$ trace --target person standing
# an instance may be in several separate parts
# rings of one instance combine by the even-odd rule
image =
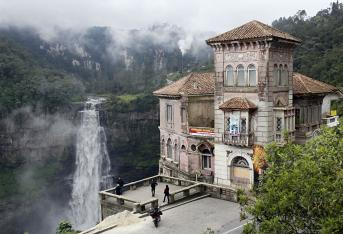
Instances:
[[[156,196],[155,195],[155,189],[158,184],[157,183],[155,179],[153,179],[151,183],[151,187],[152,197]]]
[[[122,177],[118,177],[117,184],[119,185],[120,193],[121,195],[123,192],[124,181],[120,178]]]
[[[121,195],[121,188],[118,183],[117,186],[115,188],[115,194],[117,195]]]
[[[169,187],[167,184],[164,190],[164,198],[163,202],[165,202],[166,197],[167,199],[169,204],[169,195],[170,195],[169,191]]]

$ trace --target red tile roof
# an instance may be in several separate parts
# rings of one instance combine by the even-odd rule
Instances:
[[[247,99],[245,98],[239,97],[235,97],[225,102],[221,105],[218,107],[221,109],[240,109],[247,110],[252,109],[256,109],[257,107],[256,105]]]
[[[297,43],[301,43],[301,40],[285,32],[283,32],[268,25],[262,23],[258,21],[254,20],[234,29],[209,39],[205,42],[209,43],[207,44],[233,41],[250,39],[269,38],[278,38],[290,41]]]
[[[316,80],[306,76],[299,73],[294,72],[293,75],[293,94],[296,95],[304,95],[323,94],[330,93],[338,91],[338,88],[320,81]]]
[[[215,82],[213,73],[201,73],[193,72],[177,81],[174,82],[160,89],[153,92],[154,95],[162,97],[164,96],[177,97],[181,97],[181,95],[214,95],[214,86]]]
[[[152,93],[156,96],[165,97],[181,97],[181,95],[214,95],[214,86],[215,84],[214,73],[190,73],[190,74]],[[299,73],[293,72],[293,94],[297,96],[302,95],[314,95],[330,93],[339,91],[339,89],[333,86],[306,76]]]

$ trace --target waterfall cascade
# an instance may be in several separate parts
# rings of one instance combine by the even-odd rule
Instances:
[[[72,198],[70,202],[71,210],[71,220],[73,225],[76,229],[83,230],[95,225],[99,221],[100,215],[100,208],[98,192],[102,189],[101,186],[107,188],[111,186],[110,167],[110,162],[106,145],[106,136],[103,127],[100,126],[99,113],[96,108],[97,105],[104,101],[104,99],[100,99],[90,98],[85,104],[84,110],[81,113],[81,124],[77,134],[76,159],[76,169],[73,178]]]

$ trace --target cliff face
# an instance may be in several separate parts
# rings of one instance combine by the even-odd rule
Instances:
[[[51,115],[36,114],[29,108],[23,108],[16,111],[6,119],[0,120],[0,215],[4,218],[0,219],[0,229],[5,233],[22,233],[26,231],[30,233],[53,233],[58,222],[62,219],[67,219],[68,204],[72,187],[72,177],[75,167],[75,154],[76,134],[79,123],[78,111],[83,108],[83,104],[77,104],[62,113]],[[101,124],[105,128],[109,155],[111,160],[113,176],[120,176],[127,182],[157,173],[159,147],[158,114],[156,100],[144,97],[132,102],[128,106],[110,101],[99,107]]]
[[[71,184],[70,177],[74,169],[75,145],[75,141],[77,125],[77,111],[81,105],[75,105],[67,111],[50,115],[35,112],[29,107],[18,109],[5,119],[0,120],[0,213],[3,218],[0,221],[0,229],[5,233],[22,233],[25,231],[32,233],[50,233],[54,229],[58,219],[54,220],[47,217],[62,217],[70,196]],[[43,222],[41,226],[36,222]],[[41,230],[37,230],[40,226]]]
[[[111,108],[110,105],[105,105],[104,108],[103,124],[105,128],[107,137],[107,144],[113,170],[113,174],[116,176],[121,176],[126,182],[135,180],[146,176],[155,175],[158,171],[159,145],[159,129],[158,131],[159,118],[156,100],[154,100],[152,104],[143,111],[139,109],[136,102],[133,109],[119,110],[116,108]]]

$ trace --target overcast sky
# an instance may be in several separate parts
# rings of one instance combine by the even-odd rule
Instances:
[[[143,28],[153,24],[166,22],[172,24],[178,25],[188,30],[195,31],[206,31],[223,32],[254,19],[270,24],[273,20],[283,16],[289,16],[294,15],[299,9],[305,9],[310,17],[318,11],[330,6],[330,0],[288,0],[284,1],[270,0],[169,0],[0,0],[0,24],[28,25],[48,29],[54,26],[65,28],[96,26],[111,26],[118,29],[139,28]]]

